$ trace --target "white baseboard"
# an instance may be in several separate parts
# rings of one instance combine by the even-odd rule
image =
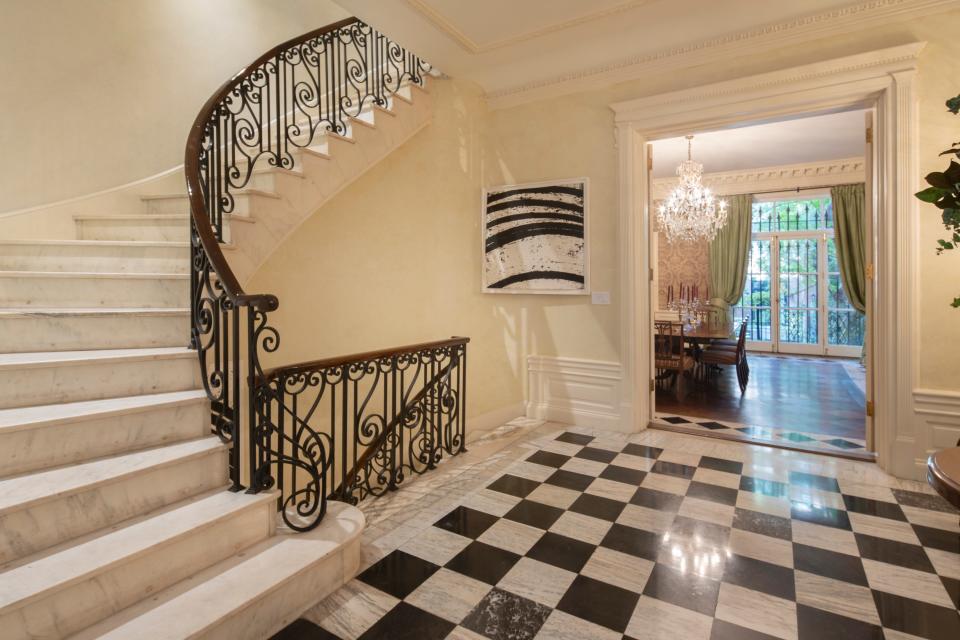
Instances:
[[[528,368],[529,394],[526,410],[527,417],[593,428],[624,431],[633,429],[627,424],[620,412],[621,398],[622,372],[620,363],[550,356],[528,356],[527,361]]]
[[[525,407],[523,402],[518,402],[513,404],[467,419],[466,430],[468,443],[475,441],[491,431],[509,422],[514,419],[525,415]]]

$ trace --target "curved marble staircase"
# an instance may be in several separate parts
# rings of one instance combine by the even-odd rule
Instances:
[[[141,211],[95,211],[75,216],[76,239],[0,240],[0,636],[7,638],[266,638],[352,576],[359,562],[360,511],[334,502],[320,527],[306,535],[277,532],[276,493],[245,494],[228,492],[227,446],[210,433],[210,404],[202,388],[196,354],[189,349],[188,202],[184,193],[143,197]],[[418,87],[404,87],[385,109],[373,107],[352,120],[347,136],[325,135],[297,154],[293,170],[259,169],[225,224],[226,256],[241,281],[249,277],[290,232],[332,196],[430,122],[430,97]]]

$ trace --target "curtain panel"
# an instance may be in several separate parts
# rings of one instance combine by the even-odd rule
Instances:
[[[836,254],[843,287],[853,307],[862,314],[866,312],[866,293],[865,260],[866,253],[865,190],[864,184],[838,186],[831,188],[831,194],[834,218]]]
[[[718,232],[716,238],[710,242],[708,249],[709,271],[709,286],[712,294],[711,303],[726,308],[737,303],[743,294],[751,241],[753,194],[727,196],[728,210],[727,224]]]

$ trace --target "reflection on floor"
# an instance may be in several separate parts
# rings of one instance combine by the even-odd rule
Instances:
[[[957,512],[923,484],[891,478],[872,464],[653,430],[629,435],[547,425],[471,446],[471,452],[384,499],[368,503],[362,573],[276,638],[312,638],[599,639],[761,639],[960,638],[960,529]]]
[[[781,429],[808,434],[823,434],[861,441],[865,439],[865,402],[863,369],[856,360],[749,353],[750,378],[746,391],[742,396],[732,367],[726,367],[719,373],[702,379],[686,380],[672,386],[659,384],[656,394],[656,412],[665,414],[709,418],[722,422],[771,429]]]

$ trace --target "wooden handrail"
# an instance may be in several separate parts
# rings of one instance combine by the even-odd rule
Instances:
[[[282,375],[293,375],[306,372],[351,364],[357,362],[362,362],[413,353],[427,350],[444,348],[465,345],[470,342],[470,338],[464,337],[451,337],[450,339],[409,345],[353,354],[297,363],[273,368],[265,371],[258,381],[260,385],[267,383]]]
[[[351,17],[293,38],[271,49],[232,76],[204,104],[190,129],[186,145],[184,166],[192,221],[204,250],[212,268],[218,277],[228,297],[236,306],[247,306],[270,312],[279,307],[278,299],[273,294],[246,294],[226,260],[213,231],[204,200],[201,183],[200,160],[206,126],[216,110],[236,87],[250,76],[252,72],[268,61],[275,58],[283,51],[302,43],[358,22],[357,18]]]

